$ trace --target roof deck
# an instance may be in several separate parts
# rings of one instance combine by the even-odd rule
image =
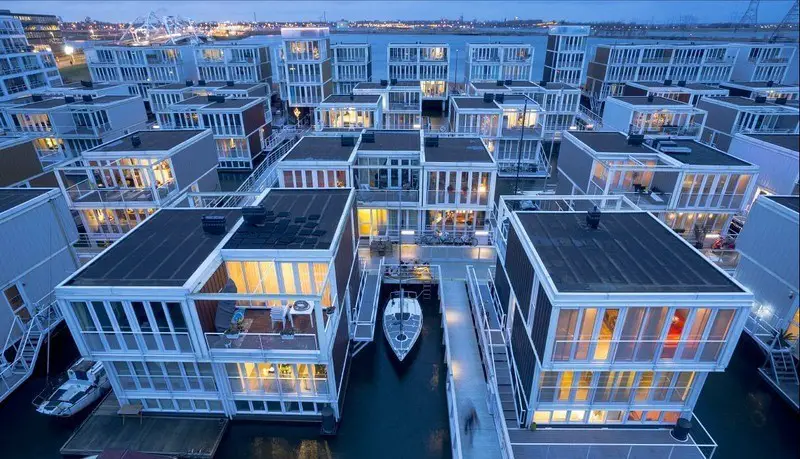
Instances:
[[[563,293],[742,293],[742,289],[704,257],[648,212],[602,212],[599,228],[594,231],[586,226],[586,212],[516,212],[519,221],[557,289]]]
[[[766,112],[778,114],[789,114],[797,116],[798,112],[796,108],[785,105],[781,105],[766,101],[756,101],[755,99],[738,96],[724,96],[704,99],[704,102],[727,106],[733,108],[743,111],[753,111]]]
[[[597,153],[633,153],[656,154],[655,150],[645,144],[630,144],[627,136],[618,132],[569,131],[568,135],[574,136],[577,140],[583,143]]]
[[[99,255],[64,284],[68,286],[90,287],[94,286],[107,287],[182,287],[192,275],[221,242],[225,235],[210,234],[203,230],[202,217],[207,215],[227,217],[227,227],[231,228],[240,214],[239,209],[162,209],[143,223],[138,225],[117,243]]]
[[[761,141],[796,152],[800,152],[800,135],[796,134],[742,134],[752,138]]]
[[[500,110],[500,108],[494,99],[490,100],[486,100],[482,97],[453,97],[452,100],[457,109],[464,109],[473,110],[477,109],[484,110]]]
[[[336,231],[342,219],[347,215],[346,209],[351,189],[272,189],[258,205],[267,209],[266,222],[260,226],[243,223],[226,243],[224,249],[245,249],[266,250],[273,249],[300,250],[321,250],[330,249],[336,235]]]
[[[658,96],[615,96],[613,97],[609,97],[609,100],[614,99],[636,107],[661,107],[663,106],[673,108],[685,108],[694,110],[693,106],[689,104],[672,99],[670,99]]]
[[[425,161],[429,163],[484,163],[489,164],[494,162],[492,157],[479,137],[440,137],[438,140],[438,146],[424,146]]]
[[[135,132],[103,144],[88,151],[91,152],[102,152],[117,153],[168,152],[180,145],[206,132],[203,130],[161,130],[144,130]],[[135,136],[138,137],[140,144],[134,147],[132,138]]]
[[[796,213],[800,213],[800,196],[787,196],[767,195],[766,198],[791,210]]]
[[[320,103],[325,104],[377,104],[380,100],[381,96],[377,95],[369,95],[359,94],[349,95],[346,94],[342,95],[330,95]]]
[[[316,161],[339,162],[349,162],[355,150],[355,145],[343,145],[342,137],[338,136],[305,136],[296,143],[282,159],[282,161]]]
[[[669,141],[684,151],[679,152],[667,151],[661,151],[661,153],[666,155],[677,161],[687,165],[700,166],[730,166],[753,167],[753,165],[717,149],[693,140],[679,139],[670,139]]]
[[[365,132],[373,134],[374,142],[367,139],[362,135],[358,148],[358,152],[370,152],[370,153],[383,151],[392,152],[405,151],[412,152],[421,152],[421,140],[419,131],[405,131],[371,130]]]
[[[0,214],[4,213],[52,190],[48,188],[0,188]]]

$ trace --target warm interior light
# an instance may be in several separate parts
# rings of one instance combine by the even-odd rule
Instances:
[[[477,236],[488,236],[489,232],[485,230],[478,230],[480,231],[476,231],[475,234]]]
[[[414,235],[415,233],[415,231],[413,230],[401,230],[401,235]]]

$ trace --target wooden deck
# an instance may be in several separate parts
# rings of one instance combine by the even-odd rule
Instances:
[[[371,272],[366,275],[366,279],[358,308],[358,313],[354,335],[354,341],[373,341],[376,318],[376,314],[378,295],[380,294],[381,280],[380,276],[378,272]]]
[[[227,426],[228,420],[223,417],[155,416],[145,414],[142,418],[132,417],[123,418],[116,413],[120,405],[112,392],[103,401],[72,435],[60,450],[62,455],[81,456],[98,454],[107,449],[128,449],[140,452],[183,458],[209,459],[214,456]]]

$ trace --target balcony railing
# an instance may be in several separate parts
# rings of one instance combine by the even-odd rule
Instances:
[[[711,261],[724,270],[731,271],[735,270],[740,260],[740,252],[732,249],[703,249],[701,252]]]
[[[96,183],[86,179],[71,186],[65,190],[72,205],[79,206],[93,207],[99,204],[108,204],[114,206],[130,204],[140,205],[146,203],[158,204],[172,192],[177,190],[177,185],[174,181],[157,187],[135,188],[111,187],[99,187]]]
[[[361,203],[391,202],[414,203],[418,203],[419,201],[420,194],[419,190],[367,190],[359,189],[357,192],[357,200]]]
[[[620,403],[625,404],[636,403],[676,405],[680,407],[685,403],[693,387],[689,386],[662,387],[656,386],[618,386],[573,386],[569,387],[553,386],[541,386],[537,394],[537,402],[542,403],[556,403],[573,402],[590,404],[603,403]]]
[[[649,135],[664,135],[688,137],[693,137],[698,136],[703,126],[695,122],[682,126],[666,125],[656,126],[631,124],[629,127],[629,133]]]
[[[489,200],[488,192],[484,191],[427,191],[427,205],[448,205],[452,204],[457,205],[480,206],[484,206],[488,204]]]
[[[212,125],[211,128],[214,135],[227,136],[244,136],[244,127],[240,125]]]
[[[679,198],[677,206],[680,208],[696,208],[701,209],[705,208],[720,209],[740,209],[746,195],[744,194],[731,194],[713,195],[711,200],[709,201],[707,196],[701,196],[698,202],[696,195],[691,196],[682,194]]]
[[[421,111],[421,101],[416,103],[389,102],[388,111]]]
[[[599,364],[608,365],[621,363],[636,364],[652,364],[665,363],[672,365],[679,363],[695,364],[702,363],[716,363],[727,342],[726,340],[668,340],[555,340],[552,362],[556,364],[566,363],[570,364],[581,363]]]
[[[657,193],[650,191],[636,191],[628,189],[609,190],[609,194],[623,195],[633,202],[637,206],[644,209],[661,209],[666,208],[670,201],[672,196],[672,193]]]
[[[299,378],[275,377],[274,373],[266,377],[239,377],[233,376],[228,378],[230,382],[231,392],[238,394],[286,394],[304,396],[326,396],[330,394],[330,390],[327,379],[321,378]]]
[[[166,332],[159,333],[149,332],[117,332],[83,331],[81,336],[89,351],[93,353],[119,353],[134,352],[139,354],[159,352],[164,353],[190,353],[194,351],[188,332],[178,332],[174,333]]]
[[[290,335],[279,333],[254,333],[246,332],[235,338],[227,336],[223,333],[205,333],[207,345],[212,354],[223,356],[229,353],[240,352],[258,352],[264,355],[274,352],[282,352],[291,354],[311,352],[315,353],[319,351],[319,344],[316,334],[305,334],[297,333]]]
[[[778,56],[780,57],[770,57],[766,58],[761,61],[763,63],[773,64],[788,63],[790,58],[786,57]]]

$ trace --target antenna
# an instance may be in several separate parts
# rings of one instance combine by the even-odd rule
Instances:
[[[797,0],[795,1],[781,22],[776,28],[771,36],[769,41],[771,42],[776,41],[778,37],[781,30],[790,28],[792,26],[797,26],[798,22],[800,22],[799,11],[800,13],[800,8]]]
[[[750,27],[755,26],[758,22],[757,16],[760,0],[750,0],[748,7],[736,26],[734,32],[738,31],[741,27]]]

